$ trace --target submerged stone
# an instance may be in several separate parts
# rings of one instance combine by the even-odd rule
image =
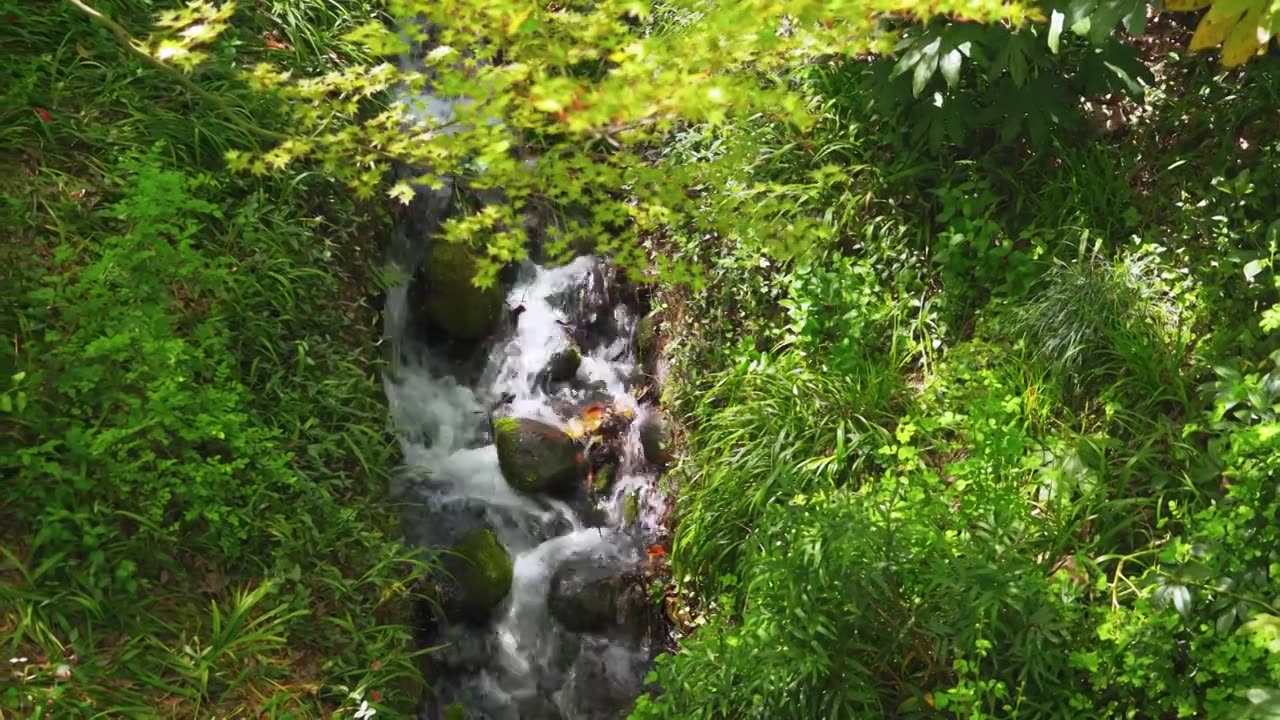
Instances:
[[[574,718],[623,718],[634,704],[636,698],[643,690],[643,679],[651,660],[648,653],[603,639],[587,636],[582,652],[569,672],[569,678],[562,691],[564,699],[564,716]]]
[[[450,574],[456,593],[456,601],[452,603],[454,613],[463,619],[481,622],[487,619],[510,591],[513,579],[513,565],[509,554],[499,542],[492,530],[478,529],[468,533],[451,548],[451,553],[443,558],[444,569]]]
[[[550,424],[527,418],[502,417],[493,419],[494,437],[501,471],[508,484],[520,492],[565,495],[573,492],[578,474],[580,448],[572,437]]]
[[[641,585],[614,562],[597,557],[586,557],[567,562],[553,574],[548,595],[548,610],[569,631],[585,633],[606,633],[617,630],[629,637],[637,638],[645,635],[649,626],[650,604]]]
[[[476,341],[488,335],[502,318],[504,307],[504,293],[498,285],[482,289],[473,284],[477,262],[472,250],[464,245],[437,240],[432,246],[424,265],[427,288],[424,309],[426,318],[454,338],[465,341]]]

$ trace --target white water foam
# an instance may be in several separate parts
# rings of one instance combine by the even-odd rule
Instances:
[[[539,376],[554,354],[571,347],[583,297],[599,299],[605,292],[601,260],[583,256],[560,268],[526,267],[506,298],[510,309],[519,310],[513,331],[493,345],[479,383],[472,388],[414,358],[413,353],[396,351],[396,364],[383,380],[406,466],[429,478],[429,493],[444,508],[475,502],[491,509],[531,520],[495,530],[513,559],[513,583],[509,597],[486,632],[492,633],[497,651],[490,666],[465,682],[467,690],[501,708],[543,692],[565,717],[576,717],[588,670],[559,672],[555,668],[566,632],[548,615],[547,600],[552,576],[565,561],[588,554],[618,562],[619,568],[638,565],[646,539],[654,537],[663,509],[654,474],[644,464],[638,428],[647,411],[629,392],[627,379],[634,376],[636,362],[632,339],[636,320],[622,304],[605,301],[597,310],[609,313],[611,332],[581,357],[576,386],[596,384],[619,406],[631,409],[637,417],[626,434],[615,486],[599,501],[606,527],[587,527],[566,502],[516,493],[502,477],[495,448],[486,437],[486,414],[499,398],[508,397],[506,413],[568,427],[562,407],[584,400],[581,390],[558,388],[550,394]],[[607,668],[631,668],[647,648],[623,648],[592,638],[590,656]],[[388,331],[402,341],[408,324],[407,291],[388,293]],[[639,526],[623,530],[626,498],[638,492]],[[530,527],[550,527],[560,521],[567,533],[547,538],[525,530]]]

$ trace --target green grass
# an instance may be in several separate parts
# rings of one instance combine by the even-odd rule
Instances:
[[[753,231],[709,237],[681,226],[661,241],[663,252],[694,265],[706,283],[693,290],[668,282],[658,292],[673,370],[667,395],[686,420],[672,563],[683,592],[681,652],[662,658],[656,676],[661,692],[638,703],[633,718],[954,717],[958,718],[1277,717],[1280,647],[1275,641],[1277,473],[1280,461],[1280,336],[1258,322],[1280,299],[1275,272],[1280,125],[1275,125],[1275,63],[1223,78],[1198,59],[1169,61],[1143,115],[1112,136],[1058,134],[1046,142],[931,150],[885,104],[866,68],[835,67],[811,73],[813,101],[825,114],[811,131],[747,125],[707,139],[764,132],[770,148],[731,182],[753,183],[791,213],[752,217]],[[780,262],[769,243],[774,221],[807,231],[816,246]],[[814,181],[818,158],[835,164],[829,182]],[[707,205],[740,202],[708,192]],[[692,142],[674,154],[703,152],[706,145]]]
[[[723,576],[737,573],[770,504],[783,503],[796,496],[827,489],[857,485],[864,473],[874,472],[877,463],[871,452],[891,435],[893,414],[904,393],[897,367],[866,360],[856,371],[822,372],[795,361],[794,356],[784,355],[777,363],[765,360],[728,371],[710,381],[698,411],[689,419],[697,428],[681,478],[681,518],[676,571],[693,577],[712,596],[723,584]]]
[[[14,676],[0,693],[1,712],[23,717],[137,716],[320,717],[369,701],[387,711],[412,708],[422,690],[407,620],[421,567],[397,541],[392,514],[380,504],[396,449],[384,440],[385,413],[376,374],[377,317],[366,301],[385,218],[379,209],[355,204],[323,178],[304,176],[264,180],[232,177],[222,169],[222,154],[258,140],[209,104],[136,61],[67,3],[22,7],[7,36],[0,132],[5,149],[4,214],[12,241],[6,244],[5,327],[11,362],[3,394],[7,504],[0,526],[0,642]],[[286,3],[242,8],[228,39],[240,64],[267,53],[288,53],[298,69],[317,70],[353,58],[338,36],[375,12],[367,3]],[[240,87],[228,62],[214,61],[192,79],[263,124],[273,122],[268,103]],[[116,2],[97,6],[137,35],[146,33],[152,8],[146,3]],[[292,47],[269,50],[263,32]]]

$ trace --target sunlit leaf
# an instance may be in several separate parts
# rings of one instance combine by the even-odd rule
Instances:
[[[404,205],[409,205],[415,195],[415,191],[409,183],[402,181],[393,186],[387,193],[388,197],[397,200]]]
[[[1051,14],[1049,31],[1047,37],[1048,46],[1053,53],[1057,54],[1059,51],[1060,38],[1063,28],[1065,17],[1064,13],[1058,10],[1054,10]]]

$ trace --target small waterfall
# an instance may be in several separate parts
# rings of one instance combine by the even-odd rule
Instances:
[[[428,642],[446,646],[430,659],[436,696],[424,703],[422,717],[439,718],[441,709],[459,703],[473,719],[559,718],[567,720],[622,717],[642,688],[642,680],[657,649],[652,634],[620,626],[569,629],[548,604],[558,577],[575,568],[607,583],[622,577],[631,583],[644,572],[648,547],[659,540],[664,497],[656,490],[657,474],[644,457],[639,431],[652,409],[636,400],[636,309],[621,301],[605,259],[586,255],[555,269],[526,263],[505,296],[511,320],[484,345],[482,365],[460,372],[437,352],[434,338],[418,330],[409,284],[431,238],[402,231],[391,256],[404,280],[387,294],[384,330],[394,354],[384,385],[405,465],[393,493],[403,509],[403,525],[407,541],[428,549],[446,548],[476,527],[492,531],[511,557],[514,572],[510,592],[486,624],[463,623],[436,616]],[[488,415],[497,404],[505,416],[534,419],[568,430],[583,406],[604,402],[634,418],[614,445],[620,450],[614,480],[607,491],[560,498],[517,492],[502,475]],[[554,356],[573,345],[580,350],[581,362],[572,380],[549,383],[544,371]],[[650,629],[659,610],[635,583],[620,593],[648,604]],[[419,219],[408,226],[415,231],[439,226],[440,217]],[[447,205],[429,198],[419,208],[435,213]]]

